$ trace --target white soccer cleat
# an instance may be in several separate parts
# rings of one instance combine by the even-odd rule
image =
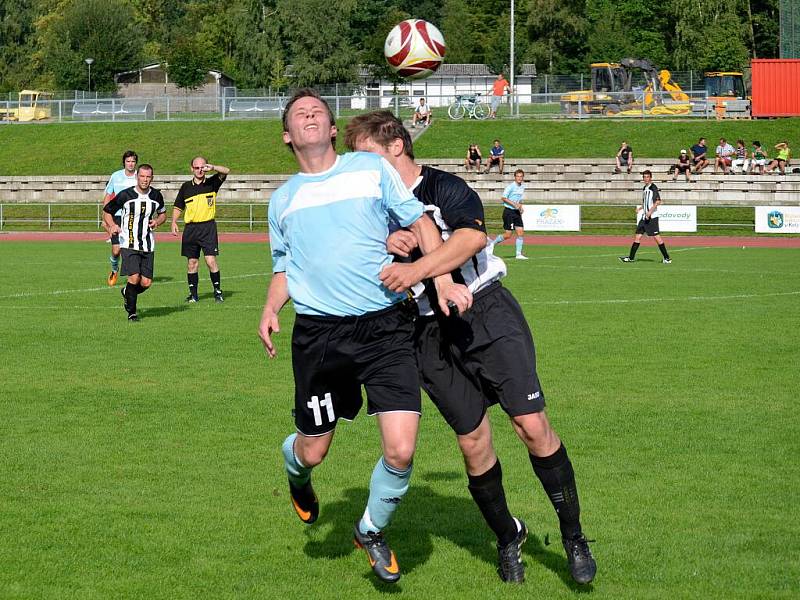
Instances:
[[[518,255],[517,254],[515,258],[518,260],[528,260],[528,257],[525,256],[521,254]]]

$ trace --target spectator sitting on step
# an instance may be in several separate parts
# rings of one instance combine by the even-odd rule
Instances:
[[[752,143],[751,159],[745,169],[748,173],[752,173],[755,168],[758,167],[760,175],[763,175],[768,158],[767,153],[763,148],[760,141],[755,140]]]
[[[791,156],[791,152],[787,140],[785,140],[775,145],[775,148],[778,152],[776,158],[772,160],[766,170],[767,173],[771,173],[778,167],[780,174],[785,175],[785,168],[789,163]]]
[[[627,167],[627,173],[630,174],[633,166],[633,155],[632,147],[625,141],[623,141],[616,155],[616,165],[615,172],[616,174],[621,173],[623,167]]]
[[[691,182],[692,181],[690,176],[691,172],[691,161],[686,150],[682,149],[680,152],[677,162],[672,166],[673,177],[673,181],[676,181],[678,174],[684,174],[686,181]]]
[[[504,171],[504,148],[500,143],[500,139],[495,139],[490,150],[490,155],[484,173],[488,173],[493,165],[497,165],[499,173],[502,175]]]
[[[429,126],[431,121],[431,111],[430,106],[426,104],[425,98],[419,98],[419,105],[415,109],[412,120],[412,128],[416,128],[418,122],[422,122],[424,126]]]
[[[726,142],[725,138],[721,138],[718,146],[716,147],[715,152],[716,156],[714,170],[714,174],[718,174],[718,168],[721,167],[724,174],[728,175],[734,154],[734,149],[730,144]]]
[[[709,163],[707,156],[707,147],[705,138],[700,138],[697,144],[694,145],[690,148],[693,165],[695,170],[695,174],[700,174],[702,171]]]
[[[477,144],[470,144],[468,148],[465,160],[465,168],[468,173],[471,169],[473,167],[476,173],[480,173],[481,168],[482,156],[481,152]]]
[[[746,173],[748,161],[747,160],[747,150],[742,139],[737,140],[737,145],[734,151],[734,158],[731,167],[733,173]]]

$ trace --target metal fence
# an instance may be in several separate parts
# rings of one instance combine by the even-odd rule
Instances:
[[[287,96],[238,96],[231,97],[216,96],[165,96],[149,98],[99,98],[46,100],[37,102],[34,110],[28,105],[8,100],[0,102],[0,118],[4,122],[36,121],[57,123],[91,121],[171,121],[281,118],[287,100]],[[614,116],[641,118],[678,117],[696,117],[707,118],[718,115],[719,106],[709,102],[705,91],[682,92],[685,99],[678,99],[667,92],[649,94],[640,89],[629,93],[585,94],[565,92],[523,93],[504,97],[497,114],[500,118],[577,119]],[[400,94],[376,96],[357,93],[348,95],[324,96],[338,117],[354,115],[364,111],[382,108],[391,110],[399,117],[410,117],[419,97]],[[480,104],[478,111],[468,111],[462,116],[477,118],[488,117],[491,96],[468,89],[458,89],[446,94],[424,96],[437,118],[460,118],[451,108],[457,103]],[[749,102],[732,100],[722,116],[749,116]]]

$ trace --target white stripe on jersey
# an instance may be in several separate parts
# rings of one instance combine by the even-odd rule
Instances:
[[[485,288],[492,283],[501,279],[508,273],[505,263],[500,258],[495,256],[484,248],[459,267],[460,272],[466,285],[473,294]],[[443,218],[439,207],[432,205],[424,205],[425,212],[431,216],[441,232],[442,239],[446,242],[453,233],[453,231]],[[419,282],[412,290],[421,315],[429,316],[434,314],[428,297],[424,290],[423,284]]]
[[[292,197],[289,204],[279,217],[282,223],[288,215],[298,210],[323,206],[356,198],[381,198],[381,173],[376,170],[364,170],[362,171],[341,173],[322,181],[304,183]]]
[[[643,208],[642,216],[646,215],[649,210],[650,210],[658,197],[659,199],[658,189],[652,182],[643,188],[642,208]],[[658,208],[652,212],[651,218],[655,218],[658,217]]]

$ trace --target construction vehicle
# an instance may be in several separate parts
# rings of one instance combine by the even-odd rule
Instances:
[[[51,118],[51,110],[52,94],[48,92],[29,90],[24,90],[19,93],[19,100],[14,107],[11,102],[4,104],[0,101],[0,119],[4,120],[24,122],[47,119]]]
[[[726,117],[741,117],[750,118],[750,102],[747,96],[742,72],[705,72],[705,88],[707,95],[707,110],[715,112],[719,118]]]
[[[678,105],[673,109],[666,107],[665,111],[680,114],[689,112],[688,97],[672,79],[669,70],[658,70],[649,60],[626,58],[617,63],[591,63],[592,89],[568,93],[560,96],[562,112],[566,114],[576,114],[579,108],[583,113],[613,115],[628,110],[652,109],[657,106],[664,106],[665,94]],[[640,71],[643,76],[642,86],[634,87],[635,77]]]

